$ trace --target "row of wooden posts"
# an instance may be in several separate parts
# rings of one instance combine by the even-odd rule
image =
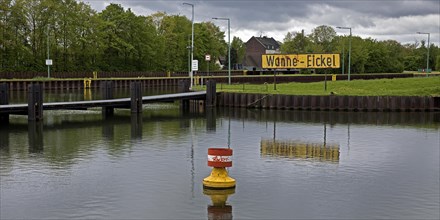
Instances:
[[[43,119],[43,86],[37,82],[32,84],[28,85],[28,106],[27,113],[29,121],[38,121]],[[141,82],[135,81],[130,83],[130,97],[131,102],[130,105],[131,113],[135,113],[139,114],[142,113],[142,108],[143,102],[142,97],[142,86]],[[207,92],[205,102],[205,107],[214,107],[216,104],[216,83],[213,81],[208,81],[207,86]],[[114,98],[114,83],[111,81],[102,81],[100,85],[103,100],[110,100]],[[0,83],[0,105],[9,105],[9,91],[8,84],[4,83]],[[189,80],[179,80],[178,93],[189,92]],[[112,116],[114,113],[114,106],[102,106],[102,114],[104,118]],[[190,99],[182,99],[180,102],[180,108],[184,111],[188,111],[190,107]],[[9,113],[0,114],[0,122],[9,122]]]

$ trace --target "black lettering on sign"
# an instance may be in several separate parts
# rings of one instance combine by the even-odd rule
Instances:
[[[325,57],[324,58],[321,54],[321,66],[326,67],[327,66],[325,60],[326,60]]]
[[[332,59],[329,57],[327,57],[327,66],[330,67],[332,66]]]
[[[307,68],[314,66],[313,61],[314,55],[307,55]]]
[[[299,68],[340,68],[340,63],[339,65],[340,59],[339,54],[289,54],[291,55],[285,54],[273,54],[269,55],[263,55],[262,60],[262,67],[266,69]]]
[[[268,66],[273,66],[274,64],[274,56],[266,56],[266,59]]]
[[[296,67],[298,63],[298,59],[297,58],[293,58],[292,66]]]
[[[292,59],[291,61],[290,57],[286,57],[286,66],[288,67],[292,66]]]

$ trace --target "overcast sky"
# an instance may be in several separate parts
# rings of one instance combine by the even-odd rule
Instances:
[[[225,17],[231,19],[231,37],[238,36],[245,42],[252,36],[264,36],[273,37],[277,40],[282,42],[287,32],[300,32],[303,28],[306,34],[310,34],[312,29],[320,25],[352,27],[353,34],[365,38],[369,37],[379,40],[393,39],[403,43],[412,43],[427,39],[427,35],[415,34],[419,31],[431,33],[430,42],[440,46],[440,0],[271,0],[149,0],[82,0],[89,3],[98,13],[111,3],[121,4],[126,9],[131,8],[134,13],[147,16],[158,11],[166,12],[168,14],[178,14],[183,15],[191,19],[191,6],[181,4],[187,2],[195,5],[195,22],[212,21],[224,31],[227,37],[227,21],[212,20],[212,17]],[[337,34],[348,35],[350,31],[336,29]]]

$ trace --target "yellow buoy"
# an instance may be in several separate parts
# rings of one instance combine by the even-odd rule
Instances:
[[[235,188],[235,179],[229,177],[227,170],[224,168],[232,166],[232,162],[231,158],[232,154],[232,149],[220,148],[208,148],[208,166],[214,167],[213,168],[209,177],[204,178],[203,183],[204,187],[209,188],[218,189]]]

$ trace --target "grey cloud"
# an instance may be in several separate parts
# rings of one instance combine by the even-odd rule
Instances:
[[[299,19],[312,16],[320,11],[316,10],[328,6],[341,9],[345,9],[353,14],[352,18],[356,19],[356,14],[366,15],[372,17],[396,17],[412,15],[440,14],[440,4],[438,0],[289,0],[273,0],[271,1],[259,0],[190,0],[186,2],[194,4],[196,9],[196,17],[224,16],[230,18],[239,26],[245,26],[250,22],[254,23],[270,21],[271,22],[282,22],[291,19]],[[182,4],[186,0],[118,0],[126,7],[130,7],[134,9],[138,7],[148,8],[153,11],[163,11],[174,14],[182,14]],[[359,19],[362,25],[372,25],[365,19]],[[91,4],[99,2],[99,0],[91,1]]]
[[[412,16],[417,15],[436,14],[440,14],[440,2],[437,0],[340,0],[334,1],[333,5],[336,7],[349,9],[356,12],[362,13],[369,14],[373,16],[390,17]]]
[[[397,34],[414,34],[417,28],[429,28],[426,30],[433,30],[433,36],[438,36],[439,22],[427,23],[421,18],[428,16],[440,19],[440,0],[434,0],[274,0],[270,1],[260,0],[145,0],[116,0],[125,8],[130,8],[134,11],[152,12],[163,11],[169,14],[180,14],[190,18],[191,14],[190,7],[181,5],[185,1],[195,5],[195,22],[210,21],[212,17],[226,17],[231,19],[231,28],[236,31],[251,33],[257,33],[262,31],[268,33],[285,33],[289,31],[303,29],[307,32],[312,31],[305,29],[311,26],[327,25],[334,26],[350,26],[357,30],[362,30],[362,34],[370,34],[372,38],[381,38],[387,35],[397,40],[409,38]],[[90,0],[91,5],[103,5],[101,0]],[[219,21],[213,21],[217,25],[225,27],[227,23]],[[388,28],[382,24],[393,25]],[[398,26],[391,22],[395,20]],[[397,35],[389,34],[394,31]]]

